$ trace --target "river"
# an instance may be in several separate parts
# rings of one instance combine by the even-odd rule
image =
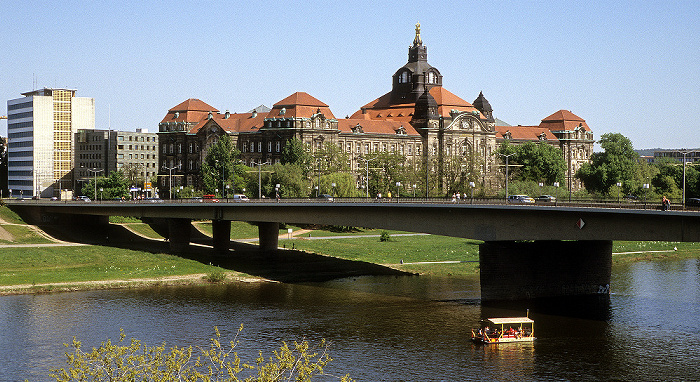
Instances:
[[[348,373],[358,381],[441,381],[496,380],[505,381],[700,380],[700,261],[695,260],[640,262],[613,268],[611,297],[584,308],[576,303],[551,302],[529,306],[538,339],[532,344],[478,346],[469,342],[469,329],[483,317],[524,315],[524,304],[494,307],[480,305],[478,278],[384,277],[361,277],[313,284],[246,283],[200,287],[166,287],[126,290],[94,291],[0,297],[0,381],[49,381],[49,369],[65,366],[64,344],[76,336],[89,348],[108,338],[116,340],[122,327],[129,338],[136,337],[151,345],[206,345],[216,325],[229,340],[243,323],[239,353],[252,363],[259,349],[268,355],[284,341],[328,339],[333,360],[327,371],[336,374]]]

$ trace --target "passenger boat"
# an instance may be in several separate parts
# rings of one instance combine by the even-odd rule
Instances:
[[[531,342],[535,340],[534,331],[534,321],[528,317],[508,317],[504,318],[490,318],[482,320],[479,329],[472,329],[472,341],[483,344],[493,344],[517,342]]]

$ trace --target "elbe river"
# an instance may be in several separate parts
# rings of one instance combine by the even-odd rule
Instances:
[[[0,297],[0,381],[49,381],[49,369],[65,366],[64,345],[76,335],[87,349],[107,339],[118,340],[121,327],[129,338],[137,337],[149,345],[207,345],[216,325],[226,339],[232,339],[241,324],[245,325],[238,350],[244,360],[253,363],[260,349],[268,357],[283,341],[306,340],[316,342],[323,338],[331,342],[330,353],[334,360],[326,370],[335,375],[349,374],[358,381],[464,381],[473,380],[524,381],[659,381],[700,380],[700,261],[695,259],[636,263],[613,268],[610,299],[586,301],[554,301],[529,305],[484,306],[480,303],[478,278],[388,277],[360,277],[312,284],[250,283],[196,287],[175,287],[7,296]],[[470,330],[482,317],[523,316],[527,307],[534,321],[537,338],[534,344],[474,345],[469,340]]]

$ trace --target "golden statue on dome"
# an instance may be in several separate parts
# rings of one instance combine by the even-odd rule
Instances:
[[[420,23],[418,22],[415,29],[416,31],[416,36],[414,39],[413,45],[416,46],[422,45],[422,40],[420,36]]]

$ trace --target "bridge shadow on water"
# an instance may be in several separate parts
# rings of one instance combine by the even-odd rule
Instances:
[[[555,316],[559,316],[582,319],[597,321],[609,321],[612,317],[612,309],[609,295],[591,295],[589,296],[574,296],[511,301],[486,301],[482,302],[482,312],[483,318],[492,317],[498,317],[512,315],[524,315],[527,310],[533,313]]]
[[[349,277],[369,275],[390,275],[403,276],[412,274],[376,264],[342,259],[295,250],[281,249],[270,251],[261,251],[257,245],[231,241],[231,249],[227,253],[215,254],[212,248],[212,238],[192,227],[190,245],[185,252],[175,254],[177,256],[266,279],[283,282],[317,282]],[[74,226],[46,226],[40,227],[47,233],[59,240],[158,253],[171,253],[169,242],[162,239],[152,239],[141,236],[118,224],[82,226],[78,229]],[[152,228],[157,233],[167,236],[167,227],[153,224]]]

